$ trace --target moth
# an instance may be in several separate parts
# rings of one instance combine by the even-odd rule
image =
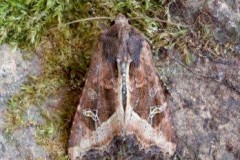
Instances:
[[[176,141],[169,108],[166,102],[166,98],[161,80],[159,78],[153,62],[150,46],[142,34],[128,23],[128,19],[122,14],[118,14],[114,21],[114,24],[100,35],[95,52],[92,56],[90,66],[77,110],[73,122],[70,137],[68,151],[69,158],[73,160],[78,159],[151,159],[167,159],[173,155],[176,149]]]

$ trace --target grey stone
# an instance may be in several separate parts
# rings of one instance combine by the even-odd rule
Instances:
[[[196,21],[196,20],[199,16],[206,20],[202,20],[211,22],[211,27],[214,32],[213,32],[216,40],[217,40],[221,43],[234,42],[232,41],[239,42],[240,40],[240,12],[239,10],[240,2],[235,0],[198,0],[200,1],[192,0],[187,0],[179,1],[181,0],[177,0],[171,4],[170,7],[170,12],[174,19],[180,20],[190,25],[193,25]]]
[[[188,70],[177,62],[173,60],[161,66],[161,75],[166,78],[163,79],[168,86],[169,91],[173,97],[168,102],[172,109],[174,125],[178,138],[178,155],[183,159],[204,159],[208,160],[221,159],[227,159],[231,160],[238,159],[240,154],[240,130],[239,126],[240,122],[240,80],[237,76],[237,73],[240,69],[240,60],[232,55],[223,61],[205,61],[202,63],[198,63],[192,66],[193,73]],[[205,74],[207,76],[199,76],[197,73]],[[177,57],[177,53],[173,53],[172,57]],[[210,75],[217,75],[219,76],[206,77]],[[220,74],[221,80],[218,79]]]
[[[32,127],[28,127],[20,128],[15,131],[11,137],[6,136],[4,132],[4,114],[7,108],[7,103],[10,97],[19,91],[21,86],[27,79],[29,75],[35,75],[41,72],[40,68],[39,59],[34,55],[28,60],[24,60],[24,55],[28,53],[23,52],[18,49],[14,49],[7,45],[2,45],[0,48],[0,58],[1,56],[0,63],[0,159],[35,159],[39,158],[46,159],[48,156],[46,151],[40,146],[36,142],[34,138],[36,128]],[[30,107],[30,109],[25,113],[29,113],[25,116],[29,120],[37,120],[36,123],[42,122],[41,117],[40,119],[39,113],[40,113],[36,107]]]

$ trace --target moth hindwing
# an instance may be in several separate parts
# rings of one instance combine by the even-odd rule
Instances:
[[[157,73],[157,70],[154,65],[149,44],[143,37],[141,33],[130,25],[127,18],[124,15],[120,14],[116,17],[114,25],[101,34],[95,52],[92,57],[90,68],[87,74],[87,77],[81,98],[74,119],[71,132],[68,151],[70,159],[94,159],[98,158],[113,159],[132,157],[142,157],[146,159],[153,157],[158,158],[170,156],[175,152],[176,146],[173,127],[171,121],[169,108],[167,105],[162,85]]]

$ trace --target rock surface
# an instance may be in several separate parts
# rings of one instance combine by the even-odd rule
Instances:
[[[168,84],[169,90],[173,98],[168,102],[171,104],[173,111],[173,119],[178,138],[178,154],[181,159],[199,159],[210,160],[219,159],[226,160],[224,159],[232,160],[240,158],[240,126],[239,128],[240,120],[240,77],[239,79],[240,62],[239,58],[230,57],[225,61],[210,61],[206,59],[199,58],[196,64],[190,67],[193,72],[190,72],[187,68],[182,66],[179,60],[174,58],[169,61],[163,67],[162,73],[167,78],[165,82]],[[173,58],[178,56],[173,54]]]
[[[178,138],[178,156],[182,159],[202,159],[213,160],[217,159],[226,160],[235,160],[240,159],[240,96],[240,56],[239,58],[240,28],[239,24],[240,20],[239,7],[240,5],[238,1],[216,0],[201,1],[185,0],[181,2],[177,0],[171,4],[170,11],[174,18],[185,22],[185,23],[193,25],[198,17],[203,21],[209,20],[213,35],[218,44],[222,45],[230,42],[236,45],[234,52],[222,53],[223,57],[218,57],[211,58],[210,53],[206,51],[202,51],[195,53],[196,58],[196,62],[190,66],[185,65],[181,62],[181,58],[177,58],[180,54],[175,51],[170,51],[172,59],[168,62],[164,62],[162,74],[166,77],[165,81],[173,98],[169,102],[173,109],[173,119]]]
[[[170,60],[166,62],[162,66],[162,74],[173,98],[169,102],[172,107],[174,124],[178,138],[178,155],[180,159],[225,160],[236,160],[240,159],[240,95],[240,59],[239,54],[240,16],[239,7],[240,5],[238,1],[215,0],[204,0],[198,1],[188,0],[180,1],[178,0],[170,5],[170,12],[174,19],[178,19],[188,24],[194,24],[197,18],[207,19],[211,21],[211,28],[213,31],[214,39],[221,45],[225,44],[229,42],[235,44],[235,48],[234,52],[229,52],[221,53],[222,57],[218,57],[211,58],[206,51],[199,51],[195,56],[197,57],[195,63],[187,66],[181,62],[180,54],[175,51],[169,51],[170,56]]]
[[[39,74],[40,72],[40,66],[39,61],[37,57],[33,57],[28,60],[24,60],[24,56],[27,54],[19,50],[15,50],[7,45],[2,45],[0,48],[0,58],[1,56],[0,63],[0,159],[28,159],[47,158],[46,151],[40,146],[36,144],[36,140],[34,139],[35,129],[34,127],[26,127],[17,129],[9,139],[4,133],[4,128],[5,124],[4,115],[7,109],[7,105],[9,98],[20,90],[20,86],[27,80],[28,75]],[[39,110],[35,107],[31,107],[31,110],[27,111],[28,115],[27,116],[28,118],[35,117],[39,114]]]
[[[201,0],[197,1],[193,0],[187,0],[179,1],[181,0],[177,0],[171,4],[170,7],[170,11],[173,18],[181,21],[187,23],[185,24],[192,25],[192,26],[198,22],[203,23],[207,22],[211,28],[214,32],[214,36],[216,40],[223,44],[229,42],[235,42],[239,44],[240,38],[240,11],[239,6],[240,8],[240,2],[235,0]]]

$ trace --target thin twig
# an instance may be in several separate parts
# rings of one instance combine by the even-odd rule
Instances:
[[[141,17],[136,17],[134,18],[129,18],[129,20],[145,19],[151,20],[153,21],[157,21],[162,23],[166,23],[172,25],[189,28],[191,26],[186,25],[182,25],[182,24],[175,23],[168,21],[157,18]],[[114,20],[114,18],[112,17],[93,17],[89,18],[85,18],[72,21],[62,24],[64,25],[68,25],[72,24],[86,21],[99,20]],[[58,28],[59,27],[54,27],[50,29],[50,30]]]

